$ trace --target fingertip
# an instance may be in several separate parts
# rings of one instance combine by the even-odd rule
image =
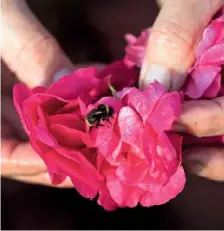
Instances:
[[[196,147],[190,148],[185,151],[183,155],[183,165],[186,171],[192,174],[194,174],[211,180],[218,181],[224,181],[224,148],[220,147],[206,147],[202,146],[204,147]]]

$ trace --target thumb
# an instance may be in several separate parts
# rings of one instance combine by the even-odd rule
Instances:
[[[162,8],[152,28],[146,51],[146,53],[141,72],[140,81],[140,86],[144,87],[152,81],[156,80],[165,85],[168,90],[178,90],[183,85],[188,70],[192,65],[195,59],[195,49],[202,36],[203,31],[215,13],[220,9],[224,2],[223,0],[190,0],[186,1],[172,0],[168,0],[163,2]]]
[[[73,67],[72,63],[66,56],[56,41],[52,36],[40,23],[27,6],[24,0],[2,0],[1,8],[2,18],[1,28],[2,30],[2,57],[11,70],[16,74],[18,78],[30,87],[33,87],[37,85],[44,85],[50,83],[53,75],[62,69],[65,70],[65,68],[72,69]]]

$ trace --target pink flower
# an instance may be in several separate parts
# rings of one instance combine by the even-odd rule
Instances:
[[[222,12],[219,17],[213,20],[203,33],[203,37],[197,49],[196,54],[196,62],[194,66],[189,70],[191,76],[188,84],[186,88],[185,92],[190,98],[197,99],[201,97],[205,97],[212,98],[216,97],[219,93],[221,88],[221,69],[224,64],[224,12]]]
[[[114,111],[113,118],[110,118],[110,122],[102,121],[102,127],[94,128],[90,134],[95,145],[98,149],[98,169],[101,175],[105,176],[106,188],[100,192],[99,203],[106,202],[103,206],[109,208],[118,207],[134,207],[139,203],[144,206],[150,206],[162,204],[173,198],[182,191],[185,184],[185,177],[183,169],[181,166],[181,142],[182,138],[176,134],[169,133],[176,118],[180,115],[181,105],[181,99],[179,93],[175,92],[170,93],[166,93],[161,84],[155,82],[143,91],[135,88],[126,88],[119,94],[120,99],[109,97],[102,98],[95,104],[88,107],[88,111],[100,104],[106,104],[113,108]]]
[[[150,34],[150,29],[144,29],[146,30],[142,31],[139,37],[135,37],[135,36],[131,34],[127,34],[125,37],[128,44],[125,49],[126,54],[124,60],[127,65],[131,67],[136,65],[137,67],[141,67],[143,61],[145,50],[145,48],[147,44],[148,38]]]
[[[17,84],[14,88],[14,104],[19,114],[25,130],[29,136],[31,145],[44,161],[46,165],[51,178],[52,183],[56,185],[62,183],[66,177],[70,177],[75,187],[83,197],[93,198],[101,188],[104,188],[104,179],[97,169],[97,150],[94,146],[86,129],[85,119],[82,113],[83,108],[99,99],[100,96],[110,95],[108,85],[105,85],[106,78],[110,75],[113,83],[117,88],[121,89],[125,86],[131,86],[136,78],[135,72],[131,69],[126,67],[124,63],[119,61],[106,67],[103,71],[98,73],[94,67],[80,69],[64,77],[47,88],[43,87],[37,87],[29,90],[24,84]]]

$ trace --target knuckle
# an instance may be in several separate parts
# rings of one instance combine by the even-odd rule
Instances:
[[[30,39],[30,41],[26,42],[19,51],[16,56],[16,60],[23,62],[28,60],[29,61],[31,60],[38,63],[42,62],[43,57],[49,57],[49,55],[56,55],[56,54],[60,49],[55,39],[51,36],[40,36],[42,37]]]
[[[190,29],[188,29],[183,26],[178,22],[173,21],[170,19],[165,21],[160,22],[160,26],[158,27],[152,28],[151,36],[154,37],[155,41],[158,41],[164,44],[168,44],[173,47],[173,49],[183,49],[188,52],[192,50],[193,50],[194,46],[195,40],[193,33]]]
[[[212,101],[214,106],[213,109],[209,114],[207,119],[205,120],[208,121],[206,124],[203,122],[200,123],[199,121],[195,122],[195,126],[194,131],[195,129],[195,135],[199,137],[214,136],[223,135],[224,133],[224,97],[221,97],[217,98]]]

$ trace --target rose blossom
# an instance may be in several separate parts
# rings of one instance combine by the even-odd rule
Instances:
[[[103,187],[103,178],[96,168],[97,151],[86,131],[86,123],[81,111],[84,106],[94,102],[102,96],[110,95],[108,85],[105,84],[110,76],[112,84],[121,90],[124,86],[131,86],[136,80],[136,75],[133,69],[129,68],[121,61],[119,61],[106,67],[105,69],[99,72],[93,67],[80,69],[62,78],[48,87],[36,87],[32,89],[27,88],[24,84],[17,84],[14,88],[14,104],[19,114],[25,130],[30,138],[30,142],[33,148],[45,162],[53,184],[59,184],[64,181],[66,177],[70,177],[75,187],[83,197],[93,198],[101,187]]]
[[[89,105],[87,112],[101,104],[109,105],[114,111],[113,118],[110,118],[110,122],[104,121],[100,122],[103,126],[97,128],[93,128],[90,134],[95,145],[98,149],[98,169],[101,175],[105,177],[106,184],[106,188],[100,192],[99,203],[105,207],[111,209],[117,206],[122,207],[134,207],[139,203],[143,206],[150,206],[162,204],[173,198],[182,191],[185,184],[185,177],[183,169],[181,166],[181,137],[173,133],[169,133],[174,122],[180,114],[181,106],[181,98],[178,92],[165,93],[165,89],[158,82],[149,85],[148,89],[142,90],[134,88],[125,88],[119,95],[120,99],[109,97],[102,98],[95,105]]]
[[[222,65],[224,65],[224,12],[222,12],[219,17],[215,18],[204,31],[202,39],[196,51],[196,61],[193,67],[189,71],[191,77],[188,84],[186,88],[186,93],[190,98],[197,99],[203,96],[204,97],[212,98],[216,97],[219,93],[224,95],[220,90],[221,88],[221,73]]]

